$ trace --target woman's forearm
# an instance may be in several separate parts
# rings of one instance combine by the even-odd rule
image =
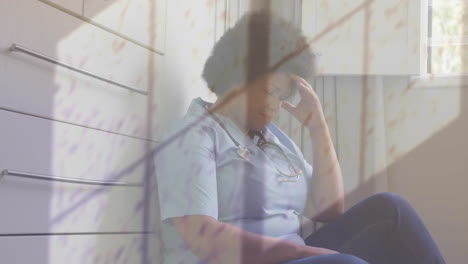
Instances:
[[[304,216],[319,221],[328,221],[342,214],[344,206],[344,194],[341,170],[325,119],[323,111],[319,98],[310,84],[302,78],[296,75],[291,75],[297,85],[300,96],[300,100],[298,104],[294,105],[286,101],[282,101],[282,106],[289,112],[309,130],[312,141],[313,163],[313,172],[310,191],[310,196]]]
[[[314,203],[315,215],[310,217],[315,220],[323,222],[328,222],[332,220],[343,213],[344,207],[344,196],[343,183],[340,165],[332,141],[325,118],[321,118],[312,125],[308,126],[313,147],[313,172],[311,184],[311,193]]]
[[[184,217],[179,217],[175,220],[175,224],[184,241],[195,255],[211,264],[229,263],[236,264],[259,263],[267,264],[274,263],[281,263],[310,256],[325,254],[326,249],[305,246],[288,241],[272,237],[265,236],[250,232],[244,230],[235,226],[224,223],[207,216],[186,216]]]

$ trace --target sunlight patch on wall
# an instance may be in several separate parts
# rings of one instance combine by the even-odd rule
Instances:
[[[415,80],[407,87],[398,87],[386,90],[386,123],[388,154],[388,159],[389,165],[396,160],[428,140],[433,136],[456,120],[460,113],[460,103],[461,87],[457,85],[453,78],[441,77],[436,79],[426,79]]]

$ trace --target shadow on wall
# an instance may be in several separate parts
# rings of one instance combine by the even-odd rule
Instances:
[[[420,214],[433,235],[448,263],[460,263],[468,257],[465,250],[467,233],[466,225],[468,218],[466,211],[465,195],[468,184],[468,180],[465,176],[468,169],[466,158],[468,154],[468,142],[465,138],[468,133],[468,107],[466,103],[468,99],[468,78],[460,78],[461,81],[459,85],[447,87],[442,85],[438,87],[422,88],[414,88],[411,82],[405,89],[395,89],[403,92],[394,98],[393,107],[402,107],[401,103],[414,92],[418,96],[424,96],[424,93],[441,92],[459,94],[459,113],[458,117],[428,138],[405,153],[401,154],[384,169],[361,183],[354,189],[346,195],[346,209],[367,197],[375,193],[375,187],[383,180],[388,182],[388,190],[400,194],[410,202]],[[401,132],[398,126],[389,128],[388,133],[392,130],[396,131],[399,135],[396,139],[424,132],[420,130],[420,120],[412,118],[408,112],[404,117],[410,121],[410,131]],[[455,107],[441,101],[438,111],[451,111],[439,108],[451,109]],[[395,156],[395,146],[388,145],[387,156]],[[433,105],[421,105],[415,107],[422,111],[433,108]]]
[[[384,118],[384,137],[380,139],[385,141],[388,147],[380,150],[386,153],[373,152],[375,156],[384,156],[392,160],[380,171],[366,177],[367,167],[374,162],[366,150],[358,150],[347,153],[351,160],[355,160],[353,155],[357,156],[359,181],[355,188],[346,194],[346,209],[376,192],[376,187],[386,182],[387,190],[401,195],[408,200],[418,211],[433,235],[448,263],[463,263],[468,257],[466,250],[468,231],[467,227],[468,217],[466,210],[465,196],[468,178],[465,177],[468,166],[466,161],[468,142],[465,137],[468,131],[468,92],[468,77],[463,77],[430,77],[428,81],[412,81],[393,87],[384,87],[384,110],[377,118]],[[355,103],[361,111],[358,117],[350,113],[345,113],[346,118],[351,118],[360,124],[358,143],[362,149],[366,148],[367,141],[377,129],[367,125],[377,115],[367,108],[371,98],[367,98],[368,94],[363,92]],[[390,119],[388,112],[399,112],[396,119]],[[467,50],[461,49],[460,57],[465,59]],[[420,114],[407,111],[408,105]],[[463,61],[462,70],[467,68],[467,61]],[[375,88],[362,85],[363,90]],[[372,77],[362,76],[363,82]],[[336,79],[345,79],[348,77],[336,77]],[[429,132],[423,129],[431,128]],[[413,138],[416,142],[409,142]],[[345,178],[351,176],[344,174]],[[388,78],[399,78],[393,76]],[[459,78],[458,82],[453,80]]]

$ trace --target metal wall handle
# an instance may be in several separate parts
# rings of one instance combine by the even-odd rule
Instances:
[[[94,180],[76,179],[63,177],[53,176],[41,174],[27,172],[23,172],[5,169],[1,172],[0,177],[0,182],[3,177],[8,176],[12,176],[26,178],[41,180],[52,181],[64,182],[71,183],[91,185],[110,186],[136,187],[143,187],[143,184],[139,183],[131,183],[116,181],[102,181]]]
[[[79,68],[66,63],[60,61],[48,56],[29,49],[17,44],[12,44],[9,51],[16,52],[21,52],[29,55],[49,62],[69,69],[83,74],[100,80],[106,82],[113,84],[126,89],[140,94],[147,95],[147,92],[139,90],[133,87],[114,81],[96,74]]]

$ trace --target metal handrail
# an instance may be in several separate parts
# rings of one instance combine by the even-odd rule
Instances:
[[[114,81],[96,74],[79,68],[75,66],[65,63],[48,56],[29,49],[17,44],[12,44],[9,51],[16,52],[21,52],[29,55],[49,62],[69,69],[83,74],[115,85],[126,89],[140,94],[147,95],[148,93],[127,85]]]
[[[26,178],[41,180],[52,181],[81,184],[93,185],[108,186],[113,186],[134,187],[143,187],[143,183],[132,183],[116,181],[102,181],[98,180],[78,179],[63,177],[54,176],[42,174],[28,172],[24,172],[5,169],[1,172],[0,177],[0,182],[3,177],[8,176],[12,176]]]

